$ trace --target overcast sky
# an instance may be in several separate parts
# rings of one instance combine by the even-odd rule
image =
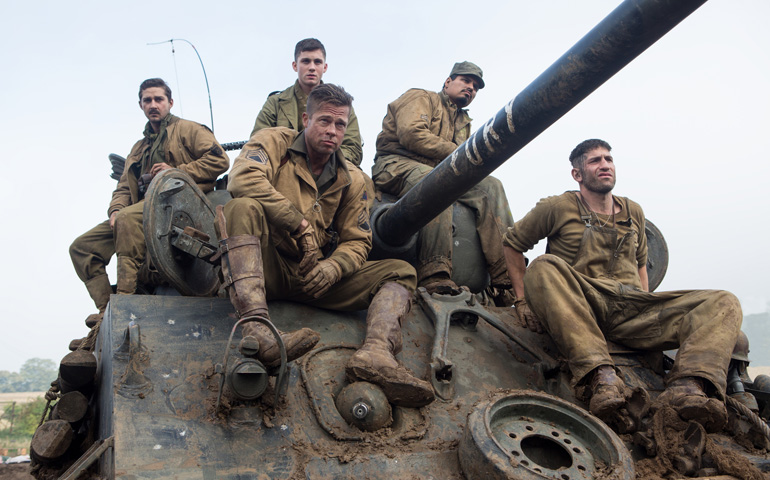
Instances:
[[[384,2],[262,2],[169,1],[165,2],[2,2],[0,135],[5,149],[5,185],[0,194],[6,212],[1,243],[5,267],[0,284],[0,370],[16,370],[31,356],[60,361],[70,340],[87,334],[83,319],[95,310],[68,257],[71,240],[103,220],[115,182],[109,178],[108,153],[126,154],[141,134],[146,120],[137,104],[138,84],[148,77],[164,77],[174,90],[174,114],[210,125],[205,83],[198,58],[185,42],[152,46],[146,44],[180,37],[194,43],[202,57],[211,89],[215,134],[221,143],[245,140],[268,93],[289,87],[297,77],[290,67],[295,43],[303,37],[318,37],[328,48],[326,82],[341,84],[352,94],[364,141],[364,169],[369,170],[386,105],[410,87],[438,90],[455,61],[471,60],[483,68],[486,86],[468,108],[478,128],[618,5],[618,1],[394,1]],[[600,137],[611,143],[619,177],[615,193],[635,199],[664,234],[672,257],[661,289],[724,288],[739,296],[746,314],[768,311],[768,197],[770,128],[770,3],[766,0],[711,0],[495,172],[504,183],[515,220],[525,214],[539,198],[575,188],[567,158],[574,145],[587,138]],[[114,261],[109,271],[114,282]]]

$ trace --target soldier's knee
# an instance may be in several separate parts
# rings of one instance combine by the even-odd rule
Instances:
[[[504,194],[504,188],[502,182],[498,179],[492,176],[488,176],[479,183],[479,185],[484,187],[488,191],[492,193],[498,193]]]
[[[123,230],[124,232],[128,229],[142,228],[142,211],[134,211],[134,209],[126,208],[117,211],[115,217],[115,231]]]
[[[264,208],[258,201],[250,198],[236,198],[227,202],[224,208],[224,212],[225,216],[228,221],[249,218],[247,219],[261,220],[264,215]]]
[[[724,316],[724,321],[735,325],[736,328],[740,328],[742,321],[742,309],[738,298],[730,292],[726,291],[715,291],[711,300],[714,304],[716,309]]]
[[[382,283],[386,283],[391,281],[402,285],[407,288],[410,292],[414,292],[417,286],[417,275],[414,267],[406,261],[395,259],[387,259],[387,270],[389,273]]]
[[[531,261],[526,271],[526,275],[530,275],[534,273],[536,275],[542,274],[563,269],[565,265],[568,266],[567,262],[555,255],[551,254],[543,254]]]
[[[74,259],[75,258],[79,256],[83,250],[81,243],[81,237],[77,237],[72,243],[69,247],[69,253],[70,257]]]
[[[527,269],[524,278],[525,288],[540,288],[547,285],[550,285],[557,279],[568,277],[569,264],[559,257],[552,254],[544,254],[531,261]]]

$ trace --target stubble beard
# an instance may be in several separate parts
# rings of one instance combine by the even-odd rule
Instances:
[[[606,194],[611,192],[614,188],[616,181],[614,174],[609,183],[601,181],[598,177],[587,178],[584,171],[582,175],[585,180],[584,183],[584,187],[589,191],[599,194]]]

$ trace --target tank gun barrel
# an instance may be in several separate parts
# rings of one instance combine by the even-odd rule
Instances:
[[[396,247],[406,244],[415,233],[441,212],[450,206],[461,196],[511,157],[704,3],[707,0],[626,0],[471,136],[401,199],[379,215],[373,222],[377,240],[385,243],[384,247]]]

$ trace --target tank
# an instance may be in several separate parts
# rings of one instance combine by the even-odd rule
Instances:
[[[473,277],[481,258],[471,218],[455,206],[456,257],[465,259],[468,266],[459,268],[475,287],[456,295],[430,295],[421,288],[403,325],[403,349],[398,358],[419,377],[431,380],[437,399],[421,409],[391,406],[377,388],[363,382],[349,383],[343,371],[348,358],[364,340],[366,312],[339,313],[289,302],[270,302],[270,318],[277,328],[288,331],[310,326],[322,335],[317,347],[299,360],[269,369],[251,357],[253,346],[242,344],[235,309],[220,289],[216,259],[219,246],[214,226],[215,208],[230,198],[222,188],[204,196],[185,175],[170,169],[154,178],[145,207],[145,229],[150,256],[168,285],[150,295],[112,296],[92,351],[79,349],[64,357],[50,397],[54,406],[36,433],[31,447],[36,478],[211,479],[360,479],[410,478],[431,479],[628,479],[673,474],[686,477],[748,478],[753,471],[770,472],[767,418],[770,414],[770,381],[747,376],[748,344],[735,355],[730,366],[730,422],[719,435],[688,428],[679,438],[655,439],[663,425],[653,424],[646,405],[664,389],[663,377],[672,364],[670,352],[641,352],[610,344],[611,353],[627,384],[637,390],[627,409],[606,423],[591,415],[570,386],[570,376],[551,338],[520,326],[511,309],[494,307],[482,292],[488,279]],[[623,3],[398,201],[378,203],[371,214],[376,256],[409,258],[417,231],[697,8],[703,1],[629,0]],[[650,225],[650,287],[658,285],[665,274],[668,254],[662,234]],[[745,406],[744,397],[755,401],[751,408]]]

